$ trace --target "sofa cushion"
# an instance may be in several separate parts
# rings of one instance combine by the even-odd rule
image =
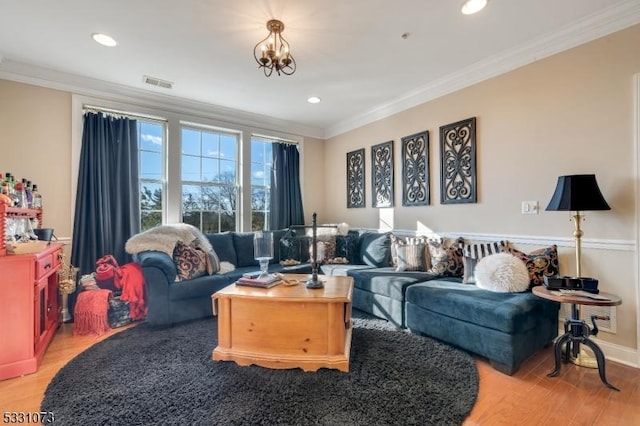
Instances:
[[[511,334],[524,332],[535,328],[537,323],[537,317],[541,315],[550,316],[557,315],[558,304],[550,304],[530,292],[518,293],[498,293],[481,289],[474,285],[462,284],[460,280],[453,282],[439,279],[412,285],[406,290],[406,301],[427,310],[446,316]]]
[[[237,259],[236,267],[253,266],[258,266],[259,262],[254,257],[254,245],[253,240],[254,236],[254,232],[248,232],[244,233],[232,233]]]
[[[366,265],[341,264],[340,264],[325,264],[320,267],[323,274],[327,276],[348,276],[348,272],[351,270],[372,269],[373,267]]]
[[[220,261],[221,262],[226,261],[236,266],[238,262],[236,252],[233,240],[233,234],[230,232],[223,232],[221,233],[214,233],[206,235],[217,255]]]
[[[379,233],[365,232],[360,235],[358,245],[358,254],[359,252],[358,264],[364,264],[379,268],[389,266],[391,260],[390,237],[390,233]]]
[[[386,267],[382,268],[358,269],[352,269],[347,271],[348,275],[354,278],[354,287],[363,290],[373,293],[382,295],[399,300],[404,300],[405,289],[412,284],[423,281],[437,278],[438,277],[430,273],[415,271],[395,272],[395,268],[391,267]]]

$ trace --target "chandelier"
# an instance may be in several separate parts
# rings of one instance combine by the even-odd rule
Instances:
[[[289,43],[281,36],[285,26],[281,21],[273,19],[268,21],[266,26],[269,31],[267,37],[257,43],[254,49],[254,57],[259,66],[267,77],[272,75],[274,69],[278,75],[282,74],[289,75],[293,74],[296,69],[296,63],[290,52],[290,48]]]

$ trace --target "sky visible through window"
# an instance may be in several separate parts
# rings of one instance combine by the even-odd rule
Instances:
[[[238,203],[242,198],[239,193],[239,172],[238,155],[240,135],[235,133],[193,126],[182,126],[181,131],[180,150],[180,188],[182,196],[181,209],[183,222],[192,224],[205,232],[235,231],[239,224],[237,223]],[[145,230],[163,223],[166,181],[165,168],[167,123],[159,121],[138,120],[139,172],[140,191],[141,229]],[[250,180],[251,224],[252,230],[261,230],[268,229],[270,206],[270,185],[272,165],[272,144],[278,140],[263,137],[253,136],[251,140],[250,162],[246,165],[250,168]]]

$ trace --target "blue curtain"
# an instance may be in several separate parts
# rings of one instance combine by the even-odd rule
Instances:
[[[274,230],[287,228],[293,225],[304,225],[304,216],[300,182],[300,176],[299,153],[296,145],[281,143],[274,143],[272,146],[273,162],[271,179],[270,202],[270,228]]]
[[[87,112],[84,116],[84,120],[73,230],[71,263],[80,269],[80,275],[94,272],[96,259],[111,253],[121,265],[130,262],[131,258],[124,250],[125,242],[132,236],[140,231],[138,172],[137,127],[136,120],[112,116],[100,113]],[[74,294],[69,300],[70,312],[73,312]]]

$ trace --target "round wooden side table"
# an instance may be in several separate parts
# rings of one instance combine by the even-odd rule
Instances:
[[[578,358],[580,351],[579,345],[584,344],[593,351],[597,361],[597,367],[601,381],[609,388],[619,391],[619,389],[609,383],[606,378],[605,359],[603,352],[595,342],[588,337],[597,335],[598,330],[595,319],[603,319],[596,316],[591,317],[593,328],[579,317],[578,305],[605,306],[616,306],[622,303],[621,299],[616,295],[605,293],[582,295],[566,293],[556,290],[549,290],[542,286],[536,286],[531,290],[535,295],[542,298],[562,303],[572,303],[572,312],[571,317],[566,319],[564,327],[565,333],[561,336],[557,337],[554,343],[555,369],[547,376],[554,377],[560,373],[563,346],[566,345],[565,356],[568,362],[570,355]]]

